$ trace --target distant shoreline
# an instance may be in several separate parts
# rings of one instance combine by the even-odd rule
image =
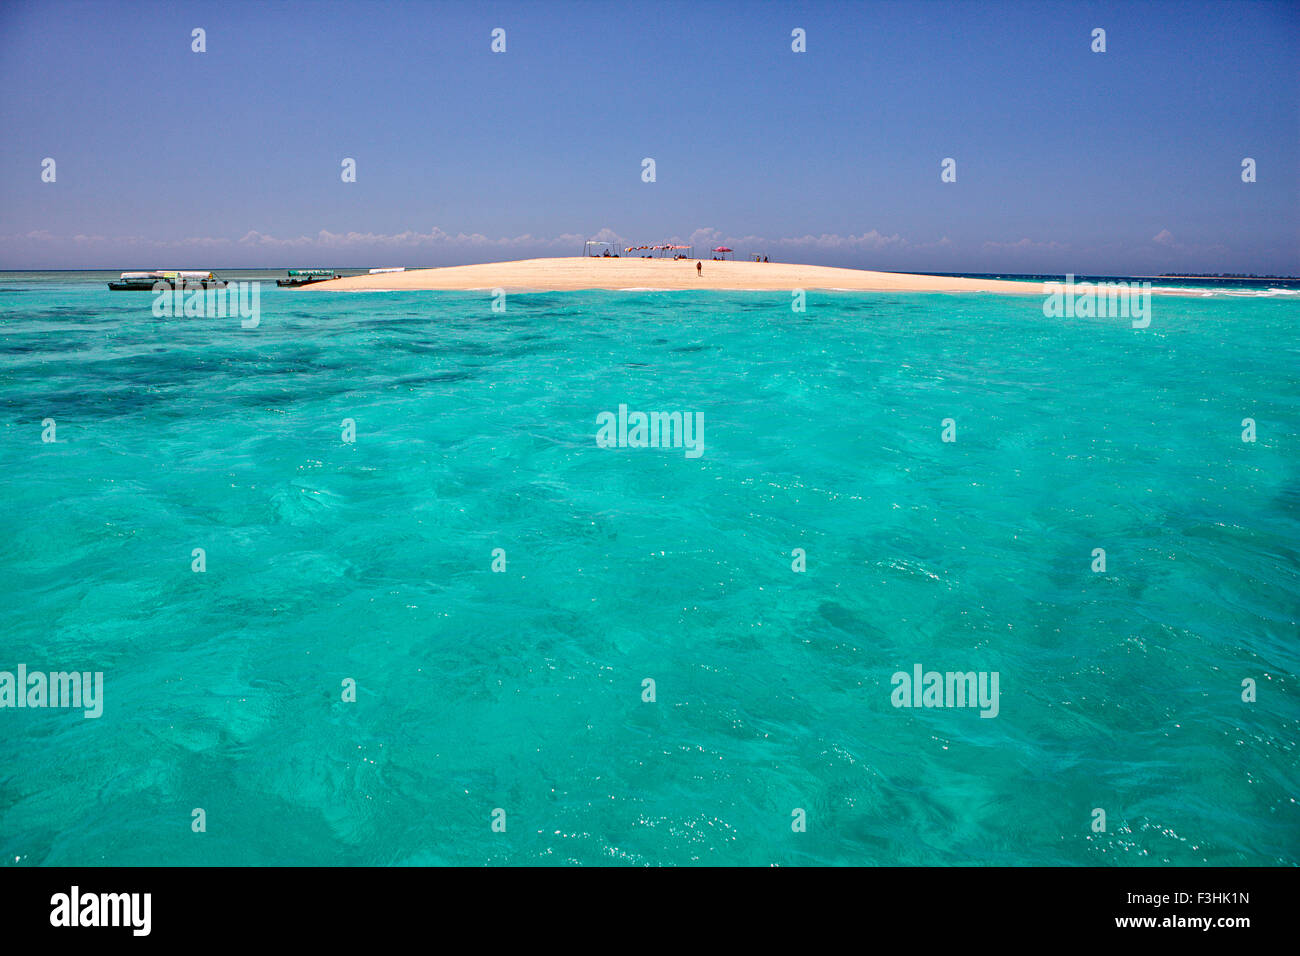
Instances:
[[[892,272],[780,262],[758,263],[748,260],[681,259],[573,256],[439,267],[407,267],[398,272],[369,273],[366,267],[331,266],[341,279],[316,282],[301,287],[339,291],[460,291],[501,289],[512,292],[607,290],[612,291],[759,291],[808,289],[853,292],[982,292],[1004,294],[1045,294],[1050,284],[1073,280],[1076,286],[1124,283],[1152,283],[1151,294],[1185,296],[1218,291],[1231,293],[1234,286],[1255,295],[1263,285],[1281,285],[1292,295],[1300,293],[1300,278],[1277,276],[1216,275],[1031,274],[1013,273]],[[88,282],[113,281],[126,269],[86,268],[82,269],[0,269],[5,281],[30,281],[44,275],[78,277]],[[271,282],[285,277],[288,267],[222,266],[213,269],[221,280]],[[697,261],[703,266],[702,273],[693,269]]]
[[[1230,283],[1235,282],[1285,282],[1300,283],[1300,276],[1267,276],[1226,274],[1156,275],[1075,273],[1075,281],[1118,280],[1180,280]],[[1031,282],[1064,280],[1065,274],[1014,273],[1008,272],[984,273],[931,272],[909,273],[882,272],[886,275],[914,275],[928,277],[987,279]],[[0,269],[0,275],[55,273],[90,273],[119,274],[124,271],[139,270],[144,268],[139,262],[130,266],[59,268]],[[175,269],[213,271],[219,274],[264,272],[281,273],[299,266],[262,266],[250,265],[213,267],[199,263],[175,265]],[[328,266],[336,272],[348,272],[366,275],[372,267],[365,265]],[[437,268],[461,268],[449,267],[416,266],[404,267],[404,271],[424,271]],[[850,271],[870,271],[843,267]],[[831,267],[807,266],[811,268],[841,268]],[[766,263],[763,265],[777,265],[782,263]]]
[[[1175,275],[1137,276],[1133,278],[1146,279],[1202,281],[1237,282],[1300,282],[1300,277],[1217,275],[1210,275]]]

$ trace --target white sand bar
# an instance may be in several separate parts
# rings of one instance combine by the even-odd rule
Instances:
[[[316,283],[303,287],[302,291],[393,290],[463,290],[500,288],[509,291],[566,291],[590,289],[743,290],[839,289],[857,291],[1013,293],[1043,295],[1042,282],[941,277],[772,262],[614,258],[573,256],[411,270],[400,273],[356,276]],[[696,261],[702,261],[702,274],[697,274]]]

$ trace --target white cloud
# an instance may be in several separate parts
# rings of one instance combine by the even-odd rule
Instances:
[[[237,240],[221,237],[192,237],[174,240],[151,240],[136,236],[78,235],[64,238],[45,231],[32,232],[22,236],[0,236],[0,241],[31,240],[46,242],[106,243],[163,247],[206,246],[237,246],[267,248],[321,248],[366,247],[413,248],[434,246],[480,248],[551,247],[570,248],[589,239],[629,244],[633,241],[607,227],[590,234],[566,233],[548,237],[529,234],[505,237],[490,237],[480,233],[450,233],[433,226],[427,233],[410,230],[392,234],[354,231],[342,233],[321,230],[314,235],[278,236],[252,229]],[[895,248],[922,248],[928,245],[947,245],[951,242],[945,237],[937,242],[918,245],[896,234],[886,235],[874,230],[857,235],[822,234],[772,238],[753,235],[733,236],[712,228],[700,228],[691,233],[689,237],[664,236],[637,237],[636,242],[689,242],[698,247],[725,244],[734,247],[780,247],[847,250]]]
[[[479,233],[453,235],[433,226],[427,234],[409,230],[393,234],[369,232],[355,232],[337,233],[322,229],[315,235],[282,238],[251,230],[237,241],[242,245],[289,248],[298,247],[329,248],[352,247],[417,247],[443,245],[448,246],[509,248],[522,246],[561,245],[570,246],[587,238],[574,233],[550,237],[543,237],[527,234],[511,237],[492,238]],[[610,229],[602,229],[596,238],[618,239]]]
[[[406,250],[421,261],[455,261],[496,258],[578,254],[587,238],[611,242],[619,246],[666,243],[693,244],[697,256],[723,244],[745,255],[768,253],[789,260],[818,261],[818,253],[850,259],[872,252],[909,253],[955,248],[950,237],[915,242],[897,233],[886,234],[874,229],[855,234],[822,233],[777,237],[729,234],[712,227],[700,227],[686,236],[640,235],[628,237],[606,226],[590,233],[569,232],[551,236],[523,235],[494,237],[479,233],[450,233],[434,225],[425,232],[410,229],[395,233],[364,231],[335,232],[323,229],[312,235],[277,235],[253,229],[238,238],[197,236],[175,239],[148,239],[140,236],[56,235],[44,229],[23,234],[0,235],[0,250],[28,252],[67,244],[78,250],[78,255],[118,258],[120,251],[132,250],[142,258],[181,253],[188,249],[224,253],[224,259],[256,261],[263,254],[278,251],[291,258],[365,259],[369,250],[387,259]],[[986,242],[984,248],[1019,250],[1033,249],[1050,250],[1069,248],[1057,242],[1035,242],[1027,238],[1012,243]]]

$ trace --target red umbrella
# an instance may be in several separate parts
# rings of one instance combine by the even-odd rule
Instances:
[[[733,250],[727,247],[721,247],[721,246],[713,249],[712,251],[717,252],[732,252]]]

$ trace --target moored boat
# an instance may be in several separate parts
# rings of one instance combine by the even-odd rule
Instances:
[[[288,270],[287,278],[277,280],[277,286],[284,287],[297,287],[317,282],[340,278],[336,271],[329,269],[303,269],[301,270]]]
[[[209,271],[194,271],[165,270],[149,272],[123,272],[118,280],[108,282],[108,288],[115,291],[152,291],[157,283],[163,283],[169,287],[185,289],[204,288],[225,288],[228,283]]]

